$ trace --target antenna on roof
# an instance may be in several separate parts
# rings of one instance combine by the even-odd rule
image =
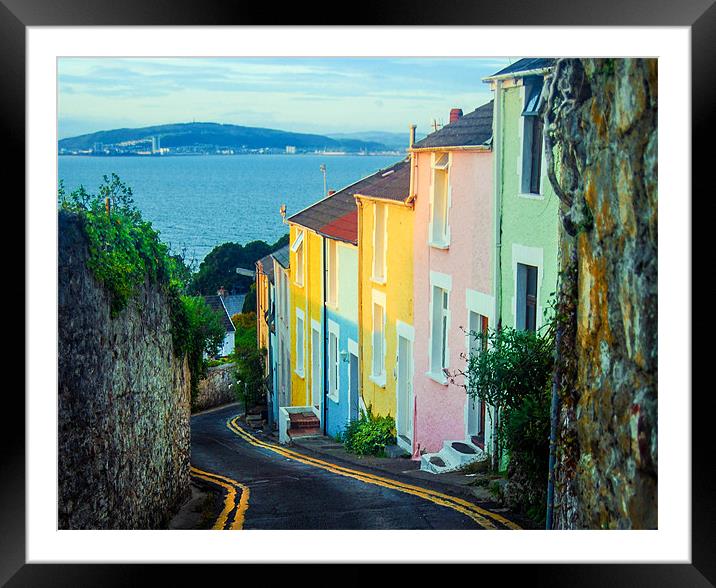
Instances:
[[[282,218],[282,222],[285,223],[286,221],[286,205],[284,202],[280,207],[280,213]]]

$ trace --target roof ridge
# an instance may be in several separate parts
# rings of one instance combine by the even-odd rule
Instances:
[[[303,209],[296,212],[286,219],[288,221],[302,213],[307,211],[330,198],[333,198],[349,189],[351,187],[365,180],[390,169],[391,168],[396,166],[401,163],[406,162],[409,158],[409,156],[397,162],[361,178],[333,193],[311,204]]]

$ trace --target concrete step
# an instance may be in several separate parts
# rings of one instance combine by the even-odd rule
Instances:
[[[438,474],[453,471],[473,462],[484,461],[488,460],[488,455],[478,447],[468,441],[445,441],[441,450],[436,453],[423,454],[421,457],[421,470]]]

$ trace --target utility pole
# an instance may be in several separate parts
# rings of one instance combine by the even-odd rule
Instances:
[[[327,171],[325,163],[320,165],[320,170],[323,174],[324,186],[324,199],[327,195]]]

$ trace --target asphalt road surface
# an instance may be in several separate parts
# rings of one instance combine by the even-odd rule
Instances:
[[[221,490],[224,497],[223,511],[218,513],[215,528],[252,529],[466,529],[503,528],[511,526],[510,522],[461,498],[449,496],[420,486],[415,482],[408,483],[348,466],[310,457],[261,438],[235,420],[238,410],[235,405],[195,416],[191,420],[192,467],[193,477]]]

